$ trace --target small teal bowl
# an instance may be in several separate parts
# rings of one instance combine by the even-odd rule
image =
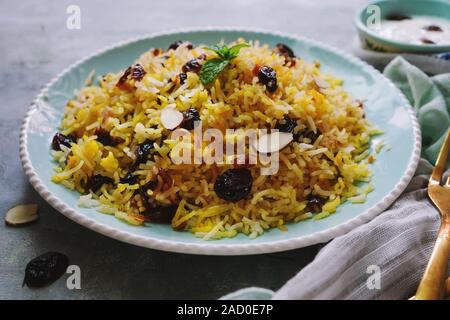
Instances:
[[[365,5],[362,9],[358,11],[355,18],[355,22],[359,36],[363,44],[374,50],[392,52],[430,53],[446,52],[450,51],[450,45],[426,44],[412,44],[398,41],[382,37],[368,27],[367,24],[369,17],[374,14],[370,6],[378,6],[380,9],[381,20],[392,14],[397,14],[407,16],[432,16],[445,19],[450,20],[450,3],[442,0],[381,0]]]

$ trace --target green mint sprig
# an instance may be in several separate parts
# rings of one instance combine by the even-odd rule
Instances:
[[[226,45],[217,44],[210,47],[206,47],[205,49],[213,51],[218,55],[218,58],[214,58],[206,61],[203,65],[200,72],[200,79],[203,84],[206,85],[214,81],[221,72],[222,72],[232,59],[236,58],[240,50],[245,47],[249,47],[248,43],[240,43],[228,48]]]

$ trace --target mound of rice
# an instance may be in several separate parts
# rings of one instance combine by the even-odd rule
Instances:
[[[142,55],[136,62],[146,71],[142,78],[128,78],[125,85],[118,85],[125,72],[105,74],[96,84],[90,84],[78,91],[73,99],[67,103],[60,129],[62,135],[73,137],[73,141],[52,152],[58,164],[53,181],[83,194],[78,202],[80,206],[96,207],[98,211],[113,215],[133,225],[142,225],[153,220],[147,214],[151,208],[174,208],[169,221],[175,230],[187,230],[207,240],[234,236],[243,233],[253,238],[274,227],[287,231],[286,224],[311,218],[320,219],[333,213],[343,201],[364,202],[366,196],[372,189],[370,184],[360,188],[356,184],[360,181],[370,182],[371,174],[368,165],[370,136],[381,133],[364,118],[363,104],[352,97],[342,88],[343,81],[321,72],[319,62],[310,63],[300,58],[288,58],[266,45],[250,41],[250,47],[242,48],[239,54],[211,85],[204,86],[196,72],[185,72],[186,79],[179,79],[183,66],[192,59],[202,57],[203,61],[217,57],[215,53],[201,46],[195,47],[185,42],[170,50],[152,49]],[[260,175],[261,163],[249,167],[253,180],[250,194],[238,202],[225,201],[214,192],[214,184],[218,176],[227,169],[235,167],[233,161],[222,164],[174,164],[171,160],[171,151],[178,142],[170,139],[170,131],[161,124],[160,113],[168,105],[182,112],[194,107],[199,112],[203,129],[216,128],[225,134],[226,129],[239,129],[273,128],[287,116],[297,122],[295,132],[311,132],[294,141],[279,152],[279,171],[273,175]],[[254,70],[260,66],[269,66],[276,71],[278,89],[271,94],[259,80]],[[136,166],[136,148],[149,139],[153,144],[152,157]],[[91,179],[95,176],[107,177],[106,182],[93,191]],[[107,143],[99,137],[99,132],[107,132],[114,143]],[[123,182],[126,175],[131,175],[133,179]]]

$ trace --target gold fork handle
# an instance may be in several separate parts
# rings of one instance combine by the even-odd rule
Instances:
[[[447,273],[450,251],[450,221],[443,221],[439,231],[437,240],[430,259],[422,279],[417,290],[415,298],[417,300],[436,300],[445,298]]]

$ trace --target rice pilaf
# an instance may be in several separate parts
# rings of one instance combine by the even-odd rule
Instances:
[[[115,216],[133,225],[143,225],[148,222],[169,223],[176,230],[187,230],[206,240],[230,237],[243,233],[253,238],[274,227],[287,231],[286,223],[328,217],[343,201],[364,202],[366,196],[373,188],[370,183],[364,187],[356,186],[359,181],[369,182],[372,176],[366,159],[370,154],[369,144],[371,136],[381,133],[366,120],[363,103],[355,99],[343,89],[343,81],[321,71],[319,62],[310,63],[297,56],[284,44],[273,49],[256,41],[249,42],[250,46],[240,48],[239,52],[208,85],[201,80],[201,69],[207,61],[220,58],[217,53],[202,46],[195,47],[187,41],[179,41],[166,50],[154,48],[143,54],[127,70],[102,76],[96,84],[90,84],[76,92],[75,98],[67,103],[60,128],[53,141],[53,155],[58,165],[52,181],[83,194],[78,202],[80,206],[95,207],[98,211]],[[199,120],[203,130],[214,128],[223,133],[225,142],[245,139],[244,130],[278,130],[292,135],[292,141],[276,153],[279,160],[279,168],[275,174],[263,175],[260,170],[266,165],[257,160],[256,164],[248,163],[250,145],[246,144],[244,165],[236,163],[236,158],[225,157],[223,163],[173,163],[174,149],[182,144],[191,151],[195,143],[171,139],[173,128],[163,124],[163,110],[183,115],[177,128],[193,132],[192,119]],[[230,181],[237,183],[229,198],[220,194],[218,184],[223,179],[225,188]],[[209,152],[208,142],[202,141],[201,154]],[[276,76],[275,84],[264,81],[266,75]],[[244,129],[231,134],[227,134],[227,129]],[[245,194],[236,198],[236,191],[245,190]],[[242,172],[250,173],[246,181],[242,176]],[[224,180],[225,172],[235,174]],[[250,179],[246,189],[241,186]],[[244,42],[240,38],[235,44]]]

